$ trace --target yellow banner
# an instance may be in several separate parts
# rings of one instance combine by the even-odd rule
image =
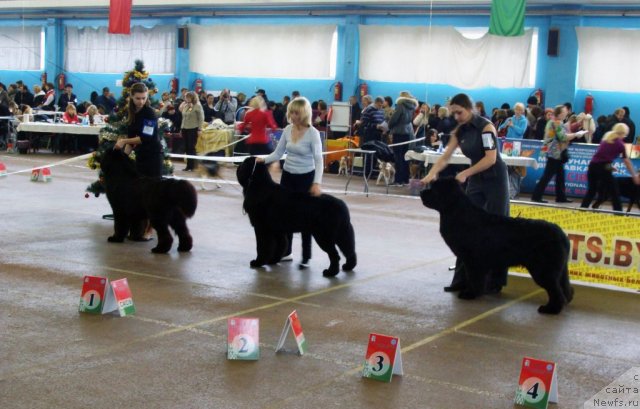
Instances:
[[[571,249],[569,261],[569,272],[571,280],[592,283],[604,284],[629,289],[640,290],[640,219],[637,214],[633,215],[618,215],[589,211],[584,211],[519,204],[511,204],[511,216],[535,219],[542,219],[559,225],[565,232],[569,238]],[[514,271],[525,272],[525,269],[515,269]]]

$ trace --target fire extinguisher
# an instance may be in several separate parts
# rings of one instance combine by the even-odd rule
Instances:
[[[170,81],[169,83],[170,91],[173,92],[177,93],[178,91],[179,85],[179,81],[177,77],[173,77]]]
[[[193,88],[196,94],[199,94],[203,89],[203,80],[198,78],[194,81]]]
[[[66,81],[65,74],[63,73],[61,73],[56,76],[56,81],[58,89],[59,90],[63,90],[65,89]]]
[[[45,72],[43,72],[40,77],[41,83],[42,85],[43,83],[43,85],[47,83],[47,73]]]
[[[593,114],[594,98],[589,92],[585,98],[585,113],[592,114]]]
[[[544,97],[542,89],[538,88],[537,90],[533,92],[532,96],[533,96],[537,99],[538,103],[537,105],[541,107],[545,106],[544,105]]]
[[[336,83],[332,84],[333,90],[333,95],[334,101],[342,101],[342,83],[340,82],[334,82]]]
[[[368,94],[368,86],[367,84],[363,82],[359,87],[359,93],[360,97],[362,97]]]

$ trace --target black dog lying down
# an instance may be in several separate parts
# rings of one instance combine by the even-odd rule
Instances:
[[[179,239],[178,251],[183,252],[190,251],[192,247],[192,238],[186,224],[186,219],[194,216],[197,205],[197,194],[193,186],[189,182],[171,179],[151,178],[142,177],[138,173],[133,162],[120,150],[107,150],[100,161],[101,167],[105,180],[107,197],[114,214],[114,235],[108,238],[108,242],[123,242],[128,233],[133,241],[145,241],[143,237],[148,219],[158,235],[158,245],[151,250],[155,253],[167,253],[171,248],[173,240],[168,227],[172,227]]]
[[[237,169],[237,178],[243,188],[244,200],[243,207],[248,214],[256,236],[257,257],[249,263],[251,267],[258,267],[268,264],[275,264],[283,257],[288,245],[287,234],[297,232],[307,232],[311,234],[323,251],[327,253],[330,259],[330,265],[322,274],[327,277],[338,275],[340,258],[336,244],[347,260],[342,266],[343,271],[351,271],[356,265],[355,239],[348,208],[344,202],[332,196],[324,194],[318,197],[313,197],[308,194],[293,192],[273,182],[266,165],[262,163],[256,163],[254,157],[248,157]]]
[[[620,177],[616,178],[618,185],[620,196],[628,198],[629,200],[626,212],[630,212],[635,204],[636,204],[640,210],[640,186],[634,184],[631,177]],[[610,199],[610,192],[608,189],[602,198],[604,192],[598,192],[598,195],[592,207],[594,209],[598,209],[605,201]]]
[[[466,271],[466,288],[459,293],[459,298],[472,299],[482,294],[486,276],[494,269],[501,269],[521,265],[527,268],[534,281],[547,291],[549,299],[547,304],[538,308],[539,313],[557,314],[573,297],[573,289],[570,285],[568,270],[569,242],[566,235],[559,226],[545,221],[520,218],[513,218],[491,214],[473,204],[462,190],[458,182],[452,178],[444,178],[435,181],[426,189],[421,192],[421,198],[424,205],[440,212],[440,233],[452,252],[463,261]]]

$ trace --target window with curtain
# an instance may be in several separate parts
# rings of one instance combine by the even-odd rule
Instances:
[[[445,84],[467,89],[487,87],[508,88],[524,88],[533,86],[535,76],[530,74],[535,68],[532,59],[533,30],[528,28],[523,36],[513,37],[505,37],[486,34],[478,38],[467,38],[454,27],[436,26],[429,27],[419,26],[359,26],[360,34],[360,79],[393,82]]]
[[[0,27],[0,57],[0,70],[43,70],[41,61],[42,51],[42,35],[43,29],[39,26],[22,26],[20,27]]]
[[[628,92],[640,92],[640,78],[637,73],[640,62],[640,30],[611,29],[590,27],[576,27],[578,42],[578,71],[577,80],[578,88],[583,89]]]
[[[301,26],[289,25],[265,26],[247,25],[217,25],[213,26],[189,25],[190,51],[190,67],[192,71],[214,76],[229,77],[291,78],[306,79],[329,79],[335,77],[336,45],[336,25],[307,25]]]
[[[152,28],[145,28],[137,25],[131,28],[131,35],[116,35],[107,33],[107,27],[94,28],[88,27],[66,27],[65,70],[71,72],[120,73],[131,70],[136,59],[140,59],[144,62],[146,70],[152,74],[166,74],[175,72],[175,55],[177,31],[176,26],[156,26]]]

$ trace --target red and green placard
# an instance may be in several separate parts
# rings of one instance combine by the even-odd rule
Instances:
[[[369,339],[363,371],[363,377],[369,378],[390,383],[393,374],[399,375],[403,375],[401,351],[399,338],[385,335],[373,333],[369,335]]]
[[[287,318],[282,332],[280,338],[276,347],[276,352],[277,352],[283,349],[284,345],[289,329],[292,329],[296,342],[299,354],[302,355],[307,351],[307,345],[305,337],[303,333],[301,324],[296,310],[294,310]]]
[[[78,311],[95,314],[105,314],[115,310],[117,306],[113,297],[112,291],[107,278],[98,276],[85,276],[83,279],[83,284],[81,292],[81,297]]]
[[[48,182],[52,180],[52,176],[51,171],[49,168],[40,168],[36,169],[33,169],[31,175],[31,181],[36,182],[42,179],[43,182]]]
[[[515,403],[524,407],[539,409],[546,409],[549,402],[554,403],[558,403],[557,388],[557,378],[556,371],[557,367],[554,362],[546,361],[525,357],[523,360],[515,398]]]
[[[230,360],[258,360],[260,355],[259,344],[259,319],[255,318],[245,318],[235,317],[228,319],[227,358]]]
[[[114,281],[110,284],[106,277],[94,276],[84,276],[79,309],[80,312],[96,314],[106,314],[118,310],[120,316],[130,315],[135,312],[135,307],[133,303],[131,292],[126,278]]]
[[[136,310],[134,305],[130,288],[129,289],[127,278],[116,280],[111,282],[111,287],[113,291],[115,299],[117,303],[118,311],[121,317],[128,315],[134,314]]]

